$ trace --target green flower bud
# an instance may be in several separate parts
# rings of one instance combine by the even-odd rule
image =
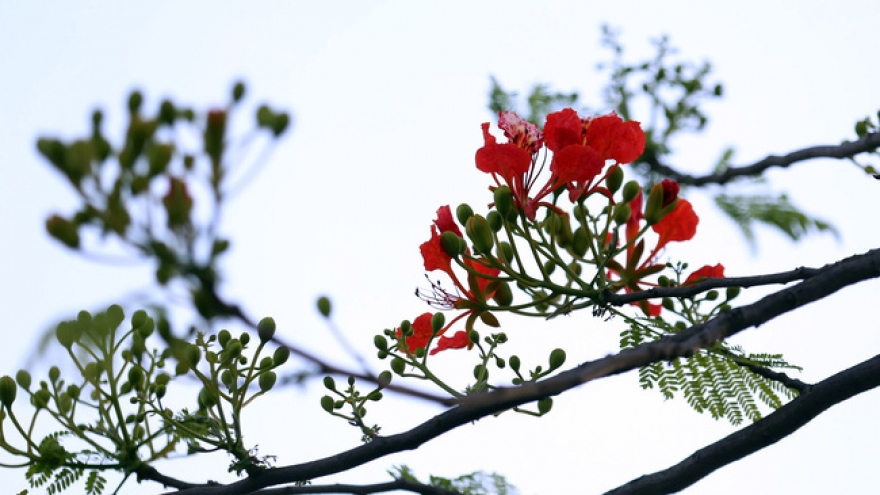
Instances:
[[[14,380],[9,376],[0,377],[0,404],[8,408],[14,403],[17,393],[17,386]]]
[[[488,212],[486,219],[491,229],[496,233],[500,231],[503,226],[503,220],[501,214],[494,210]]]
[[[573,234],[573,240],[571,246],[572,251],[579,257],[583,257],[586,253],[589,245],[589,235],[584,227],[578,227]]]
[[[61,322],[56,329],[56,338],[63,348],[69,349],[74,343],[78,341],[82,334],[82,327],[74,322]]]
[[[128,108],[131,114],[133,115],[138,113],[143,102],[143,96],[139,91],[135,90],[130,93],[128,101]]]
[[[132,366],[128,372],[128,379],[134,389],[139,389],[144,380],[144,374],[142,368],[139,366]]]
[[[390,367],[396,374],[401,375],[405,372],[406,362],[402,359],[396,356],[391,362]]]
[[[69,395],[65,393],[61,393],[58,398],[57,405],[59,410],[62,414],[66,414],[71,408],[73,400]]]
[[[553,261],[548,260],[543,265],[544,274],[551,275],[555,271],[556,265]]]
[[[260,360],[258,368],[261,370],[268,370],[272,368],[274,364],[274,362],[272,358],[267,356],[265,357],[264,357]]]
[[[514,260],[514,256],[513,249],[510,243],[503,241],[498,243],[498,255],[501,260],[502,261],[507,264],[511,264]]]
[[[273,356],[273,361],[275,368],[285,363],[289,359],[290,353],[290,349],[285,346],[281,346],[276,349]]]
[[[488,369],[481,364],[475,366],[473,373],[474,378],[478,380],[485,381],[488,379],[489,374]]]
[[[706,293],[706,296],[705,296],[707,300],[712,301],[716,300],[718,298],[719,294],[717,290],[711,290]]]
[[[606,180],[606,186],[612,194],[616,192],[621,187],[624,177],[624,173],[622,167],[616,166],[611,172],[608,176]]]
[[[221,349],[225,349],[226,346],[231,338],[231,335],[229,331],[223,328],[217,335],[217,339]]]
[[[487,311],[479,313],[480,320],[488,326],[496,328],[501,326],[500,324],[495,316],[491,313]],[[471,339],[472,342],[476,342],[478,340]]]
[[[631,207],[629,203],[619,203],[614,210],[613,220],[616,224],[621,225],[626,223],[629,219],[631,215]]]
[[[445,323],[445,315],[441,312],[437,312],[432,316],[431,321],[431,325],[433,332],[437,332],[444,327],[443,326]]]
[[[497,188],[494,192],[494,197],[495,209],[499,212],[502,217],[507,218],[513,210],[513,199],[512,192],[508,186],[502,185]]]
[[[566,359],[566,354],[564,350],[559,348],[555,348],[551,353],[549,359],[549,364],[551,370],[557,369],[563,365]]]
[[[553,402],[552,398],[546,397],[548,398],[541,399],[537,402],[537,406],[539,414],[543,415],[549,412],[552,408]]]
[[[259,377],[258,382],[259,387],[261,391],[265,392],[272,389],[276,383],[277,377],[276,373],[270,371],[262,373]]]
[[[463,203],[457,207],[456,212],[456,216],[460,225],[466,225],[468,220],[474,215],[472,208],[467,204]]]
[[[521,364],[520,358],[516,355],[512,355],[508,360],[508,362],[512,370],[517,371],[519,371]]]
[[[166,385],[168,384],[170,380],[170,376],[166,373],[159,373],[154,380],[155,383],[159,385]]]
[[[246,88],[244,82],[239,81],[234,84],[232,91],[232,101],[235,103],[239,102],[245,94]]]
[[[674,302],[672,299],[664,297],[662,300],[662,307],[668,310],[673,311],[675,308]]]
[[[508,306],[512,303],[513,297],[512,290],[507,282],[502,282],[498,284],[492,297],[493,300],[500,306]]]
[[[623,201],[628,203],[632,201],[637,196],[641,189],[641,188],[637,181],[633,180],[628,182],[624,185],[623,192]]]
[[[662,275],[658,277],[658,285],[662,287],[668,287],[671,285],[671,281],[667,276],[663,275]]]
[[[334,401],[332,397],[328,395],[326,395],[321,398],[320,402],[322,409],[329,413],[332,413],[334,409]]]
[[[663,217],[663,189],[661,184],[657,183],[652,188],[646,203],[644,217],[648,225],[654,225],[660,221]]]
[[[241,336],[240,334],[239,340],[241,343],[243,347],[248,345],[250,339],[250,335],[245,332],[242,332]]]
[[[69,385],[66,392],[73,400],[77,400],[79,397],[81,392],[80,388],[76,385]]]
[[[376,348],[382,351],[387,350],[388,346],[388,343],[386,338],[382,335],[378,335],[374,336],[374,344]]]
[[[446,254],[451,257],[454,258],[458,257],[463,251],[462,246],[462,239],[455,233],[451,231],[444,231],[440,237],[440,243],[441,247]]]
[[[220,376],[220,380],[222,384],[231,389],[233,385],[233,377],[231,369],[225,369]]]
[[[31,402],[34,407],[38,409],[46,408],[51,400],[51,393],[46,389],[40,389],[34,393],[31,397]]]
[[[332,310],[330,298],[323,296],[317,300],[317,305],[319,313],[325,318],[329,318]]]
[[[325,376],[323,380],[323,383],[326,389],[333,391],[336,391],[336,387],[335,380],[330,376]]]
[[[258,324],[258,335],[261,342],[265,343],[271,340],[275,333],[276,329],[276,325],[274,319],[270,317],[264,317]]]
[[[728,287],[726,290],[726,298],[727,300],[731,300],[735,298],[739,295],[741,291],[741,287]]]
[[[392,374],[387,371],[382,371],[377,378],[377,383],[380,388],[385,388],[391,383],[392,379]]]
[[[198,396],[198,405],[203,408],[208,409],[214,406],[218,403],[218,398],[216,394],[207,388],[202,388]]]
[[[466,232],[473,244],[476,251],[480,253],[486,254],[490,253],[494,243],[493,232],[485,218],[479,215],[474,215],[467,221],[466,228]]]
[[[201,350],[197,345],[193,344],[187,347],[185,359],[187,364],[191,367],[195,367],[200,360],[201,356]]]

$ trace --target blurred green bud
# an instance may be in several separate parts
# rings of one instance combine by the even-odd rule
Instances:
[[[551,353],[549,359],[549,365],[551,370],[557,369],[562,366],[565,362],[566,358],[566,354],[564,350],[559,348],[555,348]]]
[[[199,347],[195,344],[187,345],[185,360],[186,358],[186,362],[189,366],[194,368],[199,362],[201,358],[201,351]]]
[[[508,306],[512,303],[513,297],[512,290],[507,282],[502,282],[498,284],[498,285],[492,297],[493,300],[500,306]]]
[[[541,399],[537,402],[537,406],[539,414],[543,415],[547,413],[552,409],[553,403],[552,398],[546,397],[548,398]]]
[[[622,184],[624,177],[624,173],[622,167],[616,166],[608,176],[606,180],[606,186],[612,194],[618,191]]]
[[[159,109],[159,113],[157,117],[157,120],[160,124],[171,125],[173,124],[177,116],[177,111],[172,101],[166,99],[161,102]]]
[[[265,317],[259,321],[258,326],[258,335],[261,342],[265,343],[271,340],[275,333],[276,329],[276,325],[274,319],[270,317]]]
[[[82,327],[75,322],[61,322],[56,329],[56,339],[64,348],[69,349],[74,343],[78,341],[82,333]]]
[[[56,366],[51,366],[48,374],[51,383],[54,383],[58,381],[60,377],[60,369]]]
[[[662,307],[672,312],[675,308],[674,302],[672,299],[664,297],[662,300]]]
[[[73,384],[69,386],[68,387],[66,392],[73,400],[77,400],[80,396],[81,390],[77,385]]]
[[[325,376],[323,380],[324,387],[328,389],[329,390],[334,391],[338,390],[336,388],[335,380],[330,376]]]
[[[656,225],[663,217],[663,189],[662,184],[658,183],[653,185],[645,206],[644,217],[648,225]]]
[[[508,218],[513,208],[513,199],[512,192],[508,186],[502,185],[497,188],[494,192],[494,201],[496,210],[498,211],[503,218]]]
[[[672,281],[666,276],[662,275],[658,277],[658,285],[661,287],[668,287],[670,286]]]
[[[481,364],[475,366],[473,373],[474,378],[478,380],[484,381],[488,380],[489,372],[487,368]]]
[[[521,364],[520,358],[516,355],[512,355],[508,360],[509,366],[510,364],[511,369],[518,372],[520,368]]]
[[[392,374],[386,370],[380,373],[377,378],[377,385],[381,388],[385,388],[391,383],[392,379]]]
[[[498,243],[498,255],[501,260],[502,261],[507,264],[511,264],[514,259],[514,254],[513,249],[511,244],[505,241],[503,241]]]
[[[589,236],[585,228],[581,226],[576,229],[573,235],[573,240],[571,246],[572,251],[579,257],[583,257],[586,253],[589,245]]]
[[[198,396],[198,405],[203,408],[209,409],[218,404],[218,398],[216,394],[207,388],[202,388]]]
[[[134,389],[139,389],[144,380],[144,374],[142,368],[135,365],[129,368],[128,375],[128,379]]]
[[[0,377],[0,404],[8,408],[14,403],[17,393],[17,386],[14,380],[9,376]]]
[[[631,207],[629,203],[620,203],[615,207],[614,212],[613,221],[619,225],[625,224],[629,219],[631,215]]]
[[[488,212],[486,219],[491,229],[496,233],[500,231],[503,226],[503,220],[501,214],[498,213],[498,211],[493,210]]]
[[[623,192],[623,201],[628,203],[635,199],[639,192],[640,192],[641,188],[637,181],[631,180],[624,185]]]
[[[217,334],[217,339],[221,349],[225,349],[225,348],[229,341],[231,337],[230,331],[223,329]]]
[[[78,226],[58,215],[54,215],[46,220],[46,229],[49,235],[68,247],[72,249],[78,249],[79,243]]]
[[[402,359],[398,357],[394,357],[391,362],[390,365],[391,368],[396,374],[401,375],[405,372],[406,362]]]
[[[234,85],[232,89],[232,99],[233,103],[237,103],[241,101],[245,94],[246,90],[246,85],[241,81],[237,81]]]
[[[440,237],[440,243],[441,247],[446,254],[451,257],[454,258],[458,257],[464,250],[462,247],[462,239],[455,233],[451,231],[444,231]]]
[[[493,232],[485,218],[479,215],[474,215],[467,221],[466,228],[466,232],[473,244],[476,251],[483,254],[490,253],[494,244]]]
[[[467,204],[463,203],[457,207],[456,212],[456,217],[460,225],[467,225],[467,221],[475,214],[471,207]]]
[[[317,301],[317,307],[320,314],[325,318],[329,318],[331,314],[332,309],[331,302],[329,298],[325,296],[320,296]]]
[[[707,300],[712,301],[716,300],[718,298],[719,294],[717,290],[711,290],[706,293],[706,296],[705,296]]]
[[[432,316],[431,321],[431,325],[433,332],[437,332],[442,329],[445,322],[445,315],[441,312],[437,312]]]
[[[40,389],[35,392],[31,397],[31,402],[34,407],[38,409],[46,408],[51,400],[51,393],[46,389]]]
[[[388,343],[386,338],[382,335],[378,335],[374,336],[374,344],[376,348],[382,351],[387,350],[388,346]]]
[[[259,377],[258,382],[259,387],[261,391],[265,392],[272,389],[277,381],[277,374],[271,371],[263,372]]]
[[[136,329],[141,327],[145,324],[147,319],[147,315],[146,311],[142,310],[138,310],[131,316],[131,322],[132,328],[136,328]]]
[[[332,397],[328,395],[322,397],[320,401],[322,409],[329,413],[332,413],[334,409],[334,401]]]
[[[31,375],[25,370],[19,370],[16,375],[16,381],[23,389],[28,390],[30,389],[31,381]]]
[[[286,346],[281,346],[276,349],[273,356],[273,362],[276,367],[281,365],[285,363],[289,359],[290,353],[290,349]]]
[[[143,102],[143,96],[140,91],[134,90],[129,94],[128,105],[129,112],[133,115],[139,113],[141,107]]]

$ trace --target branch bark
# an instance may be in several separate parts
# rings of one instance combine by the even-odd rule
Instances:
[[[738,178],[759,176],[768,169],[774,167],[786,168],[799,162],[817,158],[834,158],[839,159],[850,158],[861,153],[874,151],[880,148],[880,133],[871,133],[858,140],[837,145],[825,145],[806,148],[792,152],[782,156],[772,155],[750,165],[729,167],[721,172],[700,176],[696,176],[683,173],[668,165],[661,163],[654,157],[649,157],[648,164],[652,170],[682,184],[701,186],[712,184],[722,185]]]

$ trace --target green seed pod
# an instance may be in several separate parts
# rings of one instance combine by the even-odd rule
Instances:
[[[332,413],[334,409],[334,401],[332,397],[328,395],[326,395],[321,398],[320,402],[322,409],[329,413]]]
[[[628,182],[624,185],[623,192],[623,201],[628,203],[635,199],[639,192],[640,192],[641,188],[637,181],[633,180]]]
[[[323,296],[317,300],[317,305],[319,313],[325,318],[329,318],[332,310],[330,298]]]
[[[31,383],[31,375],[25,370],[19,370],[16,375],[16,382],[25,390],[29,390]]]
[[[217,339],[221,349],[225,349],[225,348],[231,337],[230,331],[223,329],[217,334]]]
[[[264,317],[258,324],[258,334],[259,338],[262,343],[266,343],[272,339],[275,333],[276,329],[276,325],[274,319],[270,317]]]
[[[612,194],[618,191],[621,186],[623,182],[624,177],[624,173],[622,167],[616,166],[611,172],[608,176],[606,180],[606,186]]]
[[[468,221],[466,225],[466,232],[473,244],[476,251],[483,254],[489,254],[494,244],[493,232],[485,218],[479,215],[473,215]]]
[[[289,359],[290,353],[290,349],[285,346],[281,346],[276,349],[273,356],[273,361],[275,368],[285,363]]]
[[[614,212],[613,221],[619,225],[625,224],[629,219],[631,215],[631,207],[629,203],[620,203],[615,207]]]
[[[442,329],[445,322],[445,315],[441,312],[437,312],[432,316],[431,321],[431,325],[433,332],[437,332]]]
[[[498,285],[492,297],[493,300],[500,306],[508,306],[512,303],[513,297],[512,290],[507,282],[502,282],[498,284]]]
[[[467,204],[463,203],[457,207],[456,212],[456,217],[460,225],[466,225],[468,220],[474,215],[472,208]]]
[[[503,220],[501,214],[494,210],[487,213],[486,219],[492,231],[496,233],[500,231],[503,226]]]
[[[259,387],[261,391],[265,392],[272,389],[276,383],[277,377],[276,373],[270,371],[262,373],[259,377],[258,382]]]
[[[440,237],[440,243],[441,247],[446,254],[451,257],[454,258],[458,257],[464,250],[462,248],[462,240],[458,235],[451,231],[444,231]]]
[[[8,408],[14,403],[17,393],[17,386],[14,380],[9,376],[0,377],[0,404]]]
[[[537,406],[539,414],[543,415],[548,413],[552,408],[553,402],[552,398],[547,397],[547,398],[542,399],[537,402]]]
[[[507,218],[513,209],[513,201],[512,192],[508,186],[499,186],[494,192],[494,197],[495,209],[500,213],[502,217]]]
[[[675,308],[674,302],[672,299],[668,298],[663,298],[662,301],[662,307],[672,312]]]
[[[564,350],[559,348],[555,348],[551,353],[549,359],[549,364],[551,370],[557,369],[563,365],[566,359],[566,354]]]
[[[336,387],[335,380],[330,376],[325,376],[323,380],[323,383],[326,389],[333,391],[336,391]]]
[[[731,300],[735,298],[739,295],[741,291],[741,287],[728,287],[726,290],[726,298],[727,300]]]
[[[401,375],[405,372],[406,362],[402,359],[396,356],[391,362],[390,367],[396,374]]]

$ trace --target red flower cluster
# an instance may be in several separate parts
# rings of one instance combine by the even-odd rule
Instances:
[[[610,274],[617,274],[618,280],[612,284],[621,287],[628,293],[642,290],[640,286],[652,286],[656,284],[642,281],[646,277],[658,273],[664,269],[666,265],[657,263],[657,258],[660,252],[670,242],[678,242],[690,240],[694,237],[699,220],[690,202],[678,197],[679,183],[666,179],[660,185],[663,195],[662,208],[673,207],[662,219],[651,227],[658,236],[657,244],[643,261],[644,240],[633,242],[641,230],[644,217],[642,209],[643,198],[641,191],[630,203],[631,213],[625,228],[627,246],[627,258],[625,266],[613,260],[608,263]],[[687,278],[684,285],[694,283],[703,277],[724,277],[724,267],[719,263],[713,267],[705,266],[699,269]],[[663,306],[656,304],[651,304],[644,301],[639,305],[648,316],[659,316]]]
[[[470,343],[466,331],[458,331],[450,338],[443,334],[454,324],[464,317],[471,314],[488,298],[492,297],[494,290],[490,287],[491,279],[499,274],[499,270],[491,268],[481,262],[465,257],[464,264],[470,270],[467,279],[467,286],[460,280],[452,267],[452,257],[442,248],[441,237],[444,232],[452,232],[461,238],[462,234],[453,218],[449,205],[438,208],[436,219],[431,227],[431,238],[420,246],[425,269],[429,272],[439,270],[449,275],[456,289],[456,294],[451,293],[432,283],[432,294],[417,293],[433,306],[444,309],[461,309],[465,310],[435,334],[440,337],[435,348],[430,351],[432,355],[444,349],[469,347]],[[412,325],[414,333],[404,340],[405,351],[413,352],[417,349],[426,347],[434,335],[430,323],[432,313],[424,313],[415,319]],[[397,332],[398,338],[403,335],[399,328]],[[474,275],[471,271],[484,276]]]
[[[538,206],[554,207],[541,200],[560,187],[567,187],[571,202],[597,191],[610,196],[610,192],[599,185],[606,176],[599,177],[607,161],[612,159],[617,165],[633,162],[645,149],[645,135],[636,121],[623,122],[616,114],[581,119],[574,110],[568,108],[548,115],[542,134],[535,125],[510,112],[500,112],[499,125],[509,142],[500,144],[489,132],[489,122],[482,125],[484,144],[476,153],[477,169],[492,175],[498,185],[505,184],[510,188],[516,204],[530,220],[534,220]],[[544,162],[538,156],[543,144],[553,154],[550,167],[551,176],[543,186],[533,191]]]

